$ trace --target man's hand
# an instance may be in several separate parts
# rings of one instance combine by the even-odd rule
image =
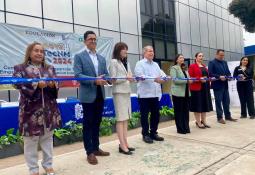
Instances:
[[[226,77],[225,76],[221,76],[219,77],[221,81],[226,81]]]
[[[104,75],[101,75],[96,78],[99,78],[95,80],[95,84],[98,85],[102,86],[107,84],[107,81],[103,79]]]
[[[160,77],[158,77],[154,79],[154,82],[161,84],[165,82],[165,80],[164,80]]]
[[[43,89],[43,88],[47,87],[47,83],[44,81],[39,81],[38,83],[38,87]]]

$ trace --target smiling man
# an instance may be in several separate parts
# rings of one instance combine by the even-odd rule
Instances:
[[[87,155],[87,159],[88,163],[94,165],[98,163],[96,156],[109,156],[111,153],[103,151],[99,148],[99,129],[102,118],[102,114],[104,103],[104,99],[105,95],[104,90],[104,86],[108,83],[102,78],[109,75],[106,66],[106,62],[105,58],[100,55],[96,52],[96,40],[97,42],[96,34],[92,31],[88,31],[84,33],[84,38],[85,50],[80,53],[76,54],[74,58],[74,71],[75,77],[82,78],[86,78],[97,77],[98,79],[94,80],[84,81],[80,81],[79,96],[80,102],[82,103],[84,116],[83,121],[83,137],[84,147],[86,151]]]

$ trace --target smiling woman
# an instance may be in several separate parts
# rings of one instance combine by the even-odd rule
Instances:
[[[43,152],[44,157],[43,160],[42,165],[46,172],[54,174],[52,166],[53,139],[52,138],[53,134],[53,130],[61,125],[60,111],[59,111],[56,100],[58,88],[56,83],[52,81],[51,82],[39,81],[38,83],[24,84],[18,84],[14,87],[19,90],[20,94],[19,109],[19,129],[20,133],[23,137],[24,141],[24,153],[27,164],[29,168],[30,174],[35,175],[39,175],[38,156],[37,148],[39,144]],[[40,78],[44,77],[53,78],[56,76],[54,67],[50,66],[45,63],[44,50],[43,46],[39,43],[34,42],[28,46],[26,52],[24,62],[21,64],[14,66],[14,77],[29,78]]]

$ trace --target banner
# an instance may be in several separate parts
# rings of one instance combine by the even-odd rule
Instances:
[[[236,84],[236,80],[234,81],[229,81],[228,86],[229,84],[229,86],[228,90],[229,88],[230,100],[230,106],[233,107],[240,107],[240,103],[238,94]],[[231,73],[232,74],[233,74],[235,67],[239,65],[240,63],[240,61],[228,61],[227,63],[230,71]]]
[[[74,58],[75,54],[80,52],[84,50],[83,35],[72,33],[63,33],[44,30],[36,28],[27,27],[0,23],[0,31],[1,35],[0,42],[0,77],[6,76],[7,77],[12,76],[14,66],[23,62],[26,49],[29,43],[37,42],[42,43],[45,49],[45,56],[47,63],[54,66],[58,77],[74,77],[73,68]],[[97,37],[97,52],[106,58],[107,63],[111,59],[113,44],[113,39],[105,37]],[[76,85],[76,81],[72,82],[67,82],[66,86],[72,86]],[[7,85],[1,85],[0,90],[7,89],[11,87]]]

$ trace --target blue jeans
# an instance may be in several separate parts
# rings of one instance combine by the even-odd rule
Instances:
[[[229,107],[230,105],[230,99],[229,95],[228,88],[223,88],[221,89],[214,89],[215,102],[217,118],[219,120],[223,118],[223,112],[224,110],[225,118],[227,119],[231,118],[231,115]],[[223,105],[223,110],[222,108]]]

